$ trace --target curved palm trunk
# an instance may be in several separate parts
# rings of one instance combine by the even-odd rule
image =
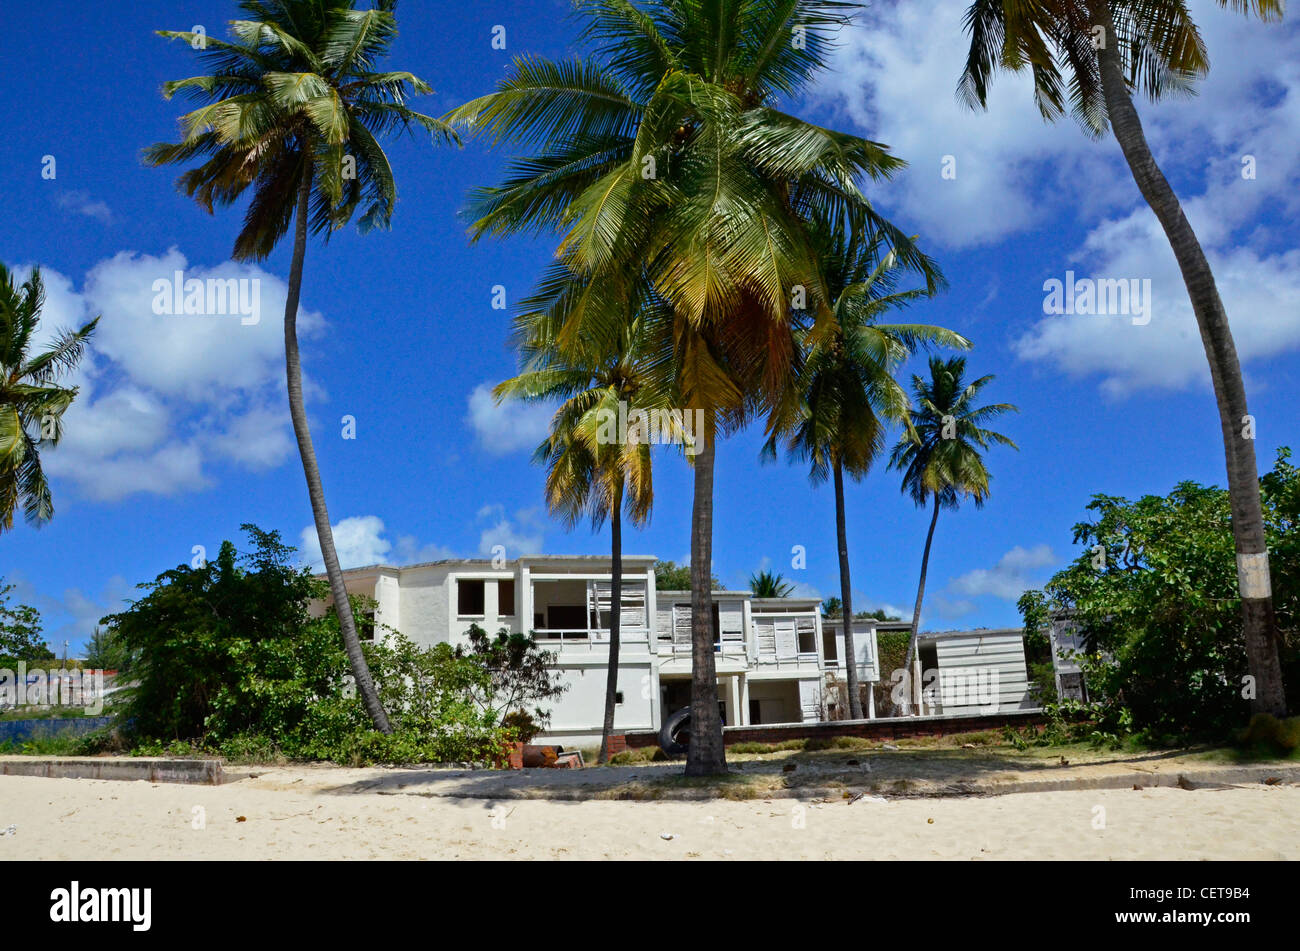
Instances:
[[[923,552],[923,557],[917,595],[915,603],[908,646],[906,654],[905,665],[911,685],[911,703],[915,705],[916,714],[921,712],[921,695],[922,685],[919,679],[913,676],[913,659],[916,655],[919,625],[928,569],[928,562],[940,507],[938,493],[934,497],[933,511]]]
[[[834,483],[838,547],[847,688],[849,695],[850,718],[855,720],[863,718],[861,699],[859,689],[854,638],[852,627],[851,581],[847,542],[842,462],[837,458],[834,464]]]
[[[1197,238],[1183,212],[1179,200],[1153,158],[1123,74],[1110,7],[1106,0],[1092,0],[1093,14],[1106,29],[1106,42],[1099,54],[1102,87],[1112,129],[1142,195],[1158,219],[1174,253],[1188,291],[1208,359],[1225,448],[1230,503],[1237,556],[1244,636],[1249,671],[1257,688],[1251,710],[1283,716],[1287,710],[1279,657],[1279,639],[1272,596],[1254,442],[1243,434],[1248,407],[1240,366],[1228,319],[1210,267]]]
[[[357,687],[376,729],[384,733],[392,733],[392,728],[378,697],[362,651],[354,619],[336,552],[319,471],[315,456],[303,399],[301,366],[296,331],[296,322],[303,275],[307,236],[311,177],[309,167],[304,173],[299,190],[294,247],[288,286],[284,323],[287,386],[290,410],[324,563],[347,654]]]
[[[623,492],[622,475],[614,494],[610,510],[611,530],[611,611],[609,653],[602,738],[598,761],[602,765],[608,761],[609,738],[614,729],[621,629],[622,567],[621,554],[621,508]]]
[[[715,775],[726,771],[725,751],[718,707],[715,656],[712,625],[711,555],[715,445],[715,420],[707,413],[704,431],[696,436],[699,449],[694,460],[694,491],[691,541],[692,623],[691,729],[685,774],[689,776]]]

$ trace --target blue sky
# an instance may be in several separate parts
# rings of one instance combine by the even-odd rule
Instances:
[[[219,36],[236,8],[227,0],[93,4],[58,1],[12,9],[0,78],[5,115],[0,259],[12,267],[43,266],[51,289],[43,332],[104,314],[63,445],[47,454],[58,516],[39,532],[23,525],[0,539],[0,573],[44,613],[49,640],[77,644],[140,583],[257,523],[300,545],[311,516],[284,406],[279,320],[288,244],[257,269],[228,262],[241,211],[208,215],[174,189],[175,172],[143,167],[140,148],[173,137],[181,103],[161,100],[160,83],[199,72],[189,47],[157,38],[152,30],[203,27]],[[793,110],[886,143],[912,167],[870,195],[941,260],[953,288],[912,315],[972,337],[971,371],[997,375],[987,397],[1021,407],[1001,425],[1021,449],[992,452],[993,494],[986,508],[941,515],[932,558],[924,627],[1016,624],[1015,598],[1072,558],[1071,530],[1092,494],[1165,493],[1182,478],[1223,484],[1223,453],[1204,358],[1172,257],[1110,139],[1091,143],[1072,123],[1042,124],[1019,77],[998,77],[988,114],[968,114],[952,97],[964,46],[958,2],[947,0],[935,11],[884,1],[844,36],[833,67]],[[460,150],[409,138],[388,143],[401,195],[392,231],[361,236],[350,230],[309,248],[302,323],[314,436],[342,556],[355,564],[481,554],[500,542],[510,552],[603,553],[608,535],[563,528],[544,513],[541,472],[528,461],[546,419],[538,410],[494,409],[481,390],[513,372],[506,312],[491,309],[492,286],[503,284],[512,303],[526,294],[551,252],[550,241],[468,242],[458,211],[469,187],[496,180],[506,155],[473,143]],[[1233,19],[1205,0],[1193,3],[1215,65],[1197,100],[1140,106],[1153,144],[1214,264],[1245,367],[1262,468],[1297,437],[1293,381],[1300,370],[1300,188],[1300,29]],[[796,466],[758,464],[759,429],[732,438],[718,453],[714,571],[731,587],[766,566],[822,597],[838,593],[832,497]],[[427,78],[437,92],[416,106],[435,114],[491,89],[516,54],[565,55],[577,35],[565,2],[406,2],[392,63]],[[883,466],[848,492],[855,606],[911,608],[927,521]],[[180,266],[191,276],[250,276],[263,280],[263,322],[153,316],[148,287]],[[1151,280],[1152,320],[1043,314],[1044,282],[1070,270],[1082,277]],[[682,561],[689,551],[690,469],[679,456],[660,457],[652,526],[626,536],[627,550]],[[506,51],[491,48],[493,26],[506,27]],[[356,417],[357,439],[342,439],[343,416]],[[795,545],[807,548],[807,568],[790,567]],[[44,156],[55,156],[56,178],[42,178]]]

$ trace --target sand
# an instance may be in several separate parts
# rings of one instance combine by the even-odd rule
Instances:
[[[0,860],[13,859],[654,859],[1266,859],[1300,859],[1300,787],[1292,785],[1200,789],[1158,788],[1025,793],[978,798],[906,799],[817,802],[786,799],[685,802],[491,800],[376,791],[362,771],[286,767],[222,787],[0,776]]]

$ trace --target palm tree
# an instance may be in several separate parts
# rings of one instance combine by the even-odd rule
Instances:
[[[933,507],[925,545],[905,664],[909,677],[916,647],[929,558],[940,508],[956,509],[965,496],[981,509],[989,494],[991,478],[982,455],[993,443],[1019,449],[1013,441],[1003,434],[982,427],[984,423],[1007,412],[1019,412],[1012,404],[975,405],[981,390],[995,378],[991,374],[965,384],[965,358],[929,358],[930,380],[913,375],[915,409],[911,412],[911,429],[893,448],[889,467],[903,472],[902,491],[908,493],[919,508]]]
[[[1141,193],[1156,216],[1174,252],[1190,298],[1208,360],[1221,425],[1237,558],[1245,647],[1256,690],[1252,710],[1283,716],[1286,708],[1253,435],[1247,435],[1248,405],[1235,343],[1210,265],[1177,197],[1151,153],[1132,95],[1138,87],[1151,101],[1194,90],[1195,81],[1209,72],[1208,52],[1183,0],[1049,0],[1031,5],[1006,0],[976,0],[965,14],[972,45],[959,91],[972,107],[984,107],[992,74],[997,67],[1033,70],[1036,103],[1046,119],[1055,119],[1064,112],[1063,67],[1068,77],[1072,112],[1088,132],[1098,138],[1111,128]],[[1268,21],[1282,18],[1286,0],[1217,0],[1218,5]]]
[[[598,762],[607,763],[615,716],[622,613],[622,512],[637,526],[646,525],[654,502],[649,432],[637,431],[635,438],[617,431],[617,419],[630,418],[636,427],[637,413],[669,408],[673,400],[658,384],[663,376],[654,371],[657,351],[662,351],[663,332],[671,326],[671,313],[650,295],[629,303],[637,313],[623,326],[625,334],[611,349],[583,339],[577,347],[561,351],[553,336],[554,325],[548,320],[548,297],[543,293],[525,304],[525,310],[515,323],[524,362],[522,373],[494,388],[498,401],[508,398],[527,400],[563,400],[551,421],[549,434],[536,451],[535,460],[547,466],[546,496],[549,509],[571,527],[586,516],[597,531],[607,518],[611,527],[611,596],[609,653],[602,738]],[[671,431],[659,436],[678,437],[682,433]],[[560,273],[557,279],[563,282],[573,277]]]
[[[242,0],[239,5],[249,18],[231,21],[232,43],[186,31],[160,31],[160,35],[192,44],[210,69],[206,74],[163,84],[166,99],[181,91],[205,103],[181,118],[183,137],[178,144],[157,144],[145,150],[145,162],[154,166],[203,161],[180,177],[177,185],[211,214],[215,205],[231,205],[252,186],[253,194],[231,256],[237,260],[265,260],[293,224],[294,238],[284,322],[287,386],[290,409],[331,594],[354,677],[371,719],[381,732],[392,732],[364,658],[338,558],[304,404],[296,323],[309,230],[326,239],[357,215],[361,231],[389,225],[397,197],[393,172],[377,137],[421,127],[438,139],[455,139],[446,124],[406,107],[408,94],[429,94],[431,87],[409,72],[375,71],[397,33],[393,0],[377,0],[372,8],[358,9],[355,0]]]
[[[752,595],[757,598],[785,598],[790,596],[794,589],[794,585],[786,580],[780,573],[775,574],[769,571],[763,571],[750,576],[749,585]]]
[[[76,331],[62,331],[45,351],[33,357],[29,355],[45,298],[44,285],[38,268],[19,286],[11,272],[0,262],[0,534],[12,529],[15,511],[21,506],[26,522],[38,527],[54,516],[52,494],[41,464],[40,449],[57,445],[63,434],[62,417],[78,393],[78,388],[58,385],[59,378],[76,367],[97,324],[98,317]]]
[[[775,458],[777,439],[784,434],[792,458],[811,461],[810,480],[816,485],[833,475],[840,578],[840,608],[843,617],[847,685],[851,719],[863,718],[852,624],[852,598],[845,511],[844,474],[860,482],[885,447],[885,430],[890,422],[906,423],[909,404],[906,393],[893,376],[917,346],[937,344],[965,349],[971,346],[964,336],[930,325],[882,325],[876,321],[891,309],[904,307],[928,292],[921,290],[896,291],[897,271],[892,253],[880,259],[877,248],[840,233],[822,235],[822,264],[827,286],[834,295],[834,323],[828,332],[818,333],[814,327],[801,335],[808,339],[806,360],[793,380],[792,391],[774,420],[774,432],[764,448],[765,458]]]
[[[474,238],[547,230],[562,235],[557,254],[573,272],[585,275],[584,292],[572,301],[558,339],[566,347],[581,326],[596,337],[614,338],[607,322],[617,314],[601,298],[628,296],[631,285],[646,279],[673,308],[673,385],[686,407],[704,411],[704,431],[696,436],[692,514],[692,727],[686,774],[705,775],[725,771],[711,622],[712,505],[716,439],[771,406],[795,358],[791,313],[799,309],[826,318],[830,307],[804,222],[814,217],[886,238],[904,263],[937,284],[939,272],[905,235],[877,214],[858,185],[859,177],[886,178],[904,164],[877,143],[807,123],[775,107],[777,97],[797,94],[826,60],[834,33],[860,4],[825,0],[670,0],[639,4],[626,0],[577,0],[591,57],[561,62],[521,57],[495,92],[461,106],[445,117],[495,141],[525,148],[533,154],[510,163],[504,183],[475,191],[469,209]]]

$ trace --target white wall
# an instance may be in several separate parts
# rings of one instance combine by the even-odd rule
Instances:
[[[1009,711],[1033,708],[1029,693],[1022,632],[1017,631],[993,631],[942,637],[935,640],[939,672],[937,684],[940,690],[940,713],[947,714]],[[965,702],[944,702],[942,693],[945,683],[949,683]]]

